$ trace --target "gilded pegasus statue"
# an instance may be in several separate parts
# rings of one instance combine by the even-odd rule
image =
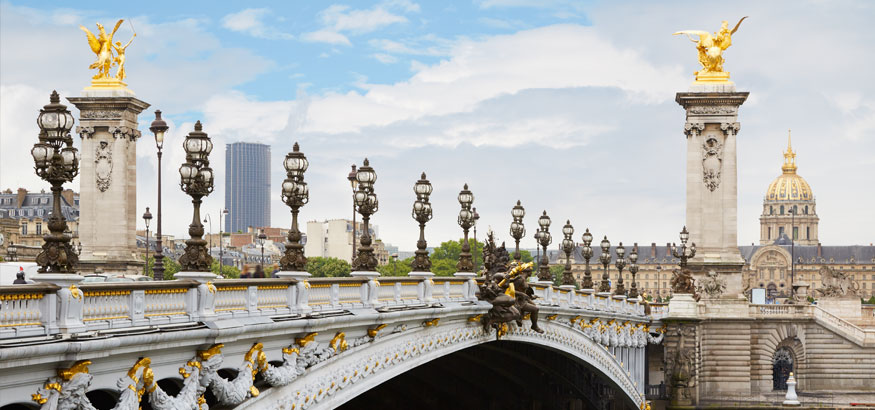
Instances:
[[[124,20],[120,18],[111,32],[108,36],[105,29],[100,23],[96,24],[99,31],[98,35],[96,36],[86,28],[80,25],[80,29],[85,32],[91,49],[97,56],[97,60],[89,66],[89,69],[99,69],[98,74],[93,77],[94,80],[107,79],[111,79],[110,70],[115,58],[113,54],[113,38],[116,32],[122,24]]]
[[[698,52],[698,59],[703,69],[695,73],[699,76],[712,73],[724,73],[723,67],[724,59],[721,53],[731,46],[731,37],[738,29],[741,23],[748,16],[745,16],[737,23],[733,29],[728,29],[728,22],[724,20],[719,31],[712,34],[707,31],[697,30],[684,30],[673,33],[673,35],[685,34],[695,44]],[[693,35],[699,36],[694,40]]]

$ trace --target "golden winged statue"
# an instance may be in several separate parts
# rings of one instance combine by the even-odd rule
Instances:
[[[747,16],[739,20],[733,29],[729,30],[727,21],[722,21],[721,28],[718,32],[712,34],[706,31],[696,30],[684,30],[673,33],[673,35],[685,34],[696,46],[699,61],[703,68],[695,73],[697,82],[727,82],[729,78],[729,73],[723,71],[723,67],[724,59],[721,53],[731,46],[731,37],[738,29],[741,23]],[[698,39],[693,38],[694,34]]]
[[[117,42],[113,43],[114,36],[124,21],[120,18],[108,35],[102,24],[97,23],[98,32],[97,36],[85,27],[80,25],[80,29],[85,32],[91,50],[96,54],[97,60],[88,67],[91,69],[98,69],[98,73],[92,77],[92,87],[101,88],[122,88],[126,86],[122,81],[126,78],[125,65],[125,53],[126,49],[131,43],[136,35],[135,31],[132,38],[126,45],[122,46],[121,42]],[[113,64],[118,66],[115,77],[112,76],[111,71]]]

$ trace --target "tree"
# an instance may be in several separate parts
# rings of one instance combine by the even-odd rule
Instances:
[[[457,241],[447,241],[442,243],[439,247],[435,248],[430,257],[432,264],[432,272],[439,276],[450,276],[457,271],[455,267],[459,260],[464,239],[460,239]],[[476,254],[475,272],[479,272],[483,262],[482,252],[484,246],[483,242],[475,241],[469,237],[469,245],[471,249],[472,257]]]
[[[314,277],[350,277],[351,268],[349,263],[341,259],[329,257],[309,257],[304,269]]]
[[[564,265],[548,265],[554,284],[554,286],[558,286],[562,285],[564,269]]]
[[[377,266],[377,271],[383,276],[407,276],[407,274],[413,270],[411,266],[413,259],[412,257],[400,261],[396,260],[391,260],[388,264],[381,266]]]
[[[448,259],[440,259],[436,260],[432,259],[432,263],[431,272],[438,276],[452,276],[456,271],[456,265],[457,261],[453,261]]]
[[[181,265],[175,261],[166,256],[165,256],[163,260],[164,270],[164,280],[175,280],[174,275],[181,270]],[[146,268],[145,272],[146,276],[152,277],[154,276],[153,269],[154,262],[154,258],[151,254],[146,262]]]
[[[213,259],[211,266],[211,271],[215,274],[219,275],[227,279],[235,279],[240,278],[241,271],[237,267],[233,266],[225,265],[221,265],[221,273],[220,270],[220,265],[218,259]]]
[[[530,252],[531,251],[525,250],[520,250],[521,257],[521,261],[524,263],[531,262],[535,259],[534,258]],[[508,249],[511,258],[513,258],[514,250],[513,248],[509,249]]]

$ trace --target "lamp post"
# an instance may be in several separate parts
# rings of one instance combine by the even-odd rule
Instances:
[[[661,290],[660,286],[661,278],[661,272],[662,268],[659,264],[656,266],[657,276],[657,294],[661,302]]]
[[[260,244],[261,252],[260,261],[260,265],[263,270],[264,260],[264,245],[266,241],[267,236],[265,235],[263,227],[260,231],[259,235],[257,236],[259,244]]]
[[[468,188],[467,182],[457,197],[461,207],[457,222],[462,227],[464,234],[464,240],[462,244],[459,260],[456,267],[458,272],[473,272],[474,270],[468,237],[468,230],[473,226],[474,220],[473,214],[470,209],[474,199],[473,193]]]
[[[10,243],[7,248],[7,255],[9,259],[10,262],[14,262],[17,261],[17,247],[14,243],[14,242],[10,241]]]
[[[204,217],[203,223],[209,223],[209,229],[208,233],[209,239],[209,248],[208,248],[211,255],[212,245],[212,234],[211,217],[209,213],[208,213],[205,219]]]
[[[350,182],[353,194],[353,199],[352,226],[353,230],[352,247],[352,260],[354,260],[356,256],[356,243],[357,239],[356,232],[356,206],[355,195],[357,191],[358,181],[356,177],[357,174],[356,165],[352,163],[351,170],[347,178]]]
[[[64,232],[67,227],[66,219],[61,210],[61,194],[64,182],[72,182],[78,173],[79,159],[78,150],[73,147],[73,140],[69,133],[74,121],[72,115],[65,105],[60,104],[60,98],[57,92],[53,91],[50,97],[50,103],[41,109],[37,122],[40,128],[39,142],[34,145],[31,151],[35,164],[35,171],[38,176],[51,184],[53,196],[53,209],[48,221],[50,233],[44,236],[43,249],[36,258],[40,273],[73,273],[78,261],[78,256],[70,243],[72,237]]]
[[[610,243],[606,236],[603,237],[605,238],[601,241],[600,245],[602,252],[600,256],[600,261],[603,266],[603,273],[601,282],[599,288],[599,293],[606,293],[610,292],[610,281],[608,271],[608,266],[611,260],[610,251]]]
[[[356,207],[359,213],[361,213],[363,222],[363,230],[357,256],[353,261],[352,266],[352,271],[375,272],[378,262],[371,247],[372,239],[369,230],[369,220],[370,216],[378,211],[379,205],[377,197],[374,191],[374,186],[377,176],[373,168],[369,165],[369,161],[366,157],[362,166],[356,172],[357,187],[354,197]]]
[[[510,229],[510,235],[515,239],[515,246],[514,259],[517,263],[521,263],[521,254],[519,246],[520,240],[525,236],[525,229],[522,220],[525,215],[525,210],[520,201],[518,200],[515,206],[513,207],[511,212],[513,220]]]
[[[185,253],[180,257],[179,262],[183,271],[202,272],[210,271],[212,258],[205,249],[206,242],[202,238],[204,233],[203,226],[200,220],[200,206],[203,198],[213,191],[213,173],[209,165],[208,156],[212,149],[212,143],[206,133],[202,131],[202,122],[197,121],[192,132],[187,135],[183,145],[186,152],[186,161],[180,166],[179,171],[181,178],[180,186],[185,193],[192,197],[193,209],[193,220],[189,227],[190,239],[186,241]]]
[[[148,269],[149,247],[149,230],[150,222],[152,218],[152,214],[150,212],[149,207],[146,207],[146,211],[142,217],[145,223],[146,231],[146,241],[145,245],[146,249],[146,255],[144,269],[144,275],[148,275]]]
[[[568,285],[572,286],[576,284],[571,269],[571,259],[574,248],[574,242],[572,238],[574,231],[573,227],[568,219],[566,223],[563,227],[562,231],[564,235],[564,238],[562,242],[562,248],[566,255],[566,259],[565,268],[563,274],[563,280],[562,285]]]
[[[687,246],[687,242],[689,238],[689,233],[684,225],[680,234],[681,246],[679,249],[673,242],[672,247],[672,255],[680,260],[680,265],[681,269],[686,268],[688,259],[693,258],[696,253],[696,248],[695,243],[692,243],[690,247]]]
[[[625,255],[625,249],[621,241],[615,250],[617,256],[615,264],[618,270],[618,280],[614,293],[616,295],[625,295],[626,291],[624,286],[622,272],[626,264]]]
[[[543,251],[541,255],[541,262],[539,268],[538,281],[545,281],[554,282],[548,266],[549,262],[547,252],[547,248],[552,242],[552,237],[549,232],[549,228],[551,224],[551,220],[545,211],[543,211],[543,215],[539,217],[538,222],[540,229],[540,234],[538,239]]]
[[[638,258],[638,248],[637,243],[634,243],[632,251],[629,256],[629,271],[632,276],[632,281],[628,296],[631,300],[632,299],[638,298],[639,294],[636,279],[636,275],[639,269],[637,262]]]
[[[393,276],[397,276],[397,263],[398,255],[397,253],[393,253],[391,256],[393,263]]]
[[[153,276],[154,280],[164,280],[164,274],[162,238],[162,169],[161,163],[164,138],[168,127],[166,123],[161,117],[161,110],[155,110],[156,119],[151,123],[150,129],[154,136],[157,149],[158,167],[158,175],[157,182],[158,186],[157,207],[156,247],[155,260],[153,267]]]
[[[307,261],[303,251],[303,246],[300,242],[302,237],[298,224],[298,218],[299,208],[308,203],[309,197],[308,185],[304,180],[304,172],[308,169],[309,162],[301,151],[297,142],[293,146],[293,151],[288,153],[284,161],[284,167],[287,172],[287,176],[282,185],[282,198],[284,203],[290,207],[292,215],[292,225],[288,234],[285,253],[280,262],[283,271],[303,272]]]
[[[413,205],[412,216],[419,224],[419,228],[420,234],[417,243],[417,248],[413,262],[411,266],[413,272],[430,272],[431,268],[431,264],[427,249],[427,243],[424,235],[425,223],[432,219],[432,209],[429,198],[433,188],[423,171],[420,179],[414,184],[414,191],[417,198]]]
[[[591,245],[593,237],[588,228],[582,236],[583,244],[582,251],[582,255],[585,260],[585,266],[584,277],[580,287],[583,289],[593,289],[594,285],[592,279],[589,262],[593,255],[593,251]]]
[[[795,223],[796,205],[791,206],[789,211],[791,215],[791,277],[790,290],[791,294],[790,300],[795,302],[795,290],[794,286],[795,280],[795,250],[796,230]]]
[[[219,244],[220,252],[220,272],[223,272],[223,237],[222,222],[225,217],[229,212],[227,209],[222,209],[220,212],[219,230],[220,230]]]

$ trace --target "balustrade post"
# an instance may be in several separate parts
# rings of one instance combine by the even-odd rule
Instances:
[[[188,292],[188,301],[187,306],[189,306],[188,312],[192,317],[192,321],[214,321],[217,317],[215,310],[216,296],[217,290],[212,281],[217,280],[217,275],[210,272],[191,271],[187,272],[177,272],[173,278],[194,280],[200,284],[195,288],[190,288]]]
[[[247,287],[246,298],[246,304],[247,310],[250,315],[256,315],[258,312],[258,289],[257,285],[251,285]]]
[[[310,286],[307,280],[311,277],[310,273],[303,271],[281,271],[275,273],[276,277],[283,278],[291,278],[297,280],[293,286],[289,286],[288,295],[288,301],[291,312],[297,312],[303,315],[311,312],[312,308],[308,304],[309,290]]]
[[[58,314],[54,323],[58,329],[52,328],[48,330],[53,333],[57,332],[70,334],[85,331],[86,327],[83,321],[84,293],[78,289],[77,284],[85,278],[77,274],[55,273],[42,273],[33,277],[34,280],[41,283],[51,283],[60,287],[53,298],[56,302],[58,307]],[[53,306],[49,305],[50,311]]]
[[[578,292],[582,292],[582,302],[580,306],[584,308],[590,309],[594,309],[593,301],[594,297],[593,298],[594,289],[582,289]]]
[[[144,288],[139,290],[132,290],[129,301],[130,301],[130,310],[129,314],[131,318],[132,326],[136,326],[145,324],[145,292]]]

